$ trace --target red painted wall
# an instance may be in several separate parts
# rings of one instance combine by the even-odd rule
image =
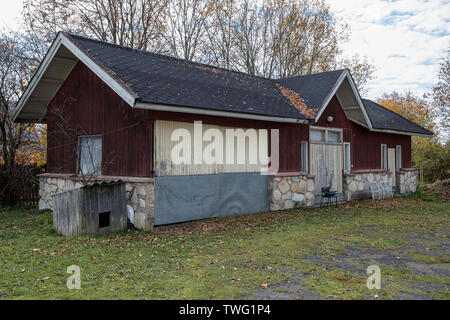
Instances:
[[[338,99],[334,96],[327,107],[324,111],[316,125],[326,127],[342,128],[344,142],[351,142],[352,166],[352,170],[381,169],[381,144],[386,144],[388,148],[394,148],[398,145],[402,145],[402,167],[407,168],[411,168],[411,137],[406,135],[372,132],[365,128],[347,119]],[[326,122],[327,116],[333,116],[334,120],[330,124]]]
[[[76,173],[76,152],[77,140],[67,136],[59,129],[57,115],[62,111],[55,111],[63,109],[68,129],[80,134],[89,135],[102,134],[102,158],[104,162],[102,175],[149,177],[151,173],[151,126],[145,120],[145,111],[132,109],[113,91],[83,64],[79,62],[74,68],[49,105],[46,117],[48,128],[48,135],[47,172],[54,173]]]
[[[46,119],[48,126],[48,134],[47,173],[65,173],[74,174],[76,170],[76,155],[77,139],[69,138],[59,130],[56,110],[64,106],[64,116],[70,129],[75,131],[81,135],[102,135],[102,157],[104,161],[102,175],[148,177],[152,175],[152,120],[165,120],[191,122],[197,120],[207,124],[256,129],[263,128],[280,130],[280,172],[299,172],[301,167],[300,154],[301,141],[309,140],[309,126],[301,125],[199,115],[134,109],[127,104],[110,88],[83,64],[79,62],[74,68],[49,105]]]
[[[48,156],[47,171],[51,173],[75,173],[76,169],[75,153],[78,140],[69,138],[58,129],[56,111],[64,105],[64,116],[70,127],[80,134],[89,135],[99,134],[103,136],[102,156],[105,161],[103,175],[149,177],[152,173],[152,119],[192,122],[198,120],[208,124],[255,129],[264,128],[280,130],[280,172],[299,172],[301,168],[301,141],[309,141],[309,125],[280,123],[168,112],[133,109],[128,105],[110,88],[83,64],[79,61],[49,105],[46,117],[48,125]],[[352,170],[381,169],[381,144],[387,144],[388,148],[402,145],[402,165],[406,168],[411,167],[411,140],[410,136],[370,132],[365,128],[348,120],[337,98],[333,98],[315,126],[343,128],[344,142],[351,142]],[[326,123],[326,119],[330,114],[335,120],[330,124]]]

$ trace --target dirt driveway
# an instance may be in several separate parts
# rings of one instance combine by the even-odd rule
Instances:
[[[391,298],[398,299],[405,299],[426,300],[439,298],[450,299],[450,237],[450,228],[439,233],[421,232],[409,232],[397,234],[397,239],[404,241],[409,245],[399,247],[394,250],[388,249],[367,248],[359,243],[354,242],[350,244],[339,254],[330,253],[329,255],[311,254],[304,257],[304,262],[313,264],[325,270],[340,270],[363,278],[368,276],[366,272],[368,266],[377,265],[381,268],[381,286],[391,288],[397,292]],[[282,284],[274,284],[267,288],[260,288],[253,296],[258,299],[316,299],[339,298],[339,296],[331,295],[325,296],[312,289],[310,280],[315,277],[314,272],[310,274],[297,274],[288,269],[281,270],[292,279]],[[355,233],[368,234],[377,232],[376,227],[372,226],[366,226]],[[378,299],[377,292],[373,289],[373,295],[366,294],[366,299]],[[309,281],[309,285],[304,284]]]

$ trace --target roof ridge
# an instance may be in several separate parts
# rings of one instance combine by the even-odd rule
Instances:
[[[67,36],[75,38],[80,38],[89,41],[99,43],[112,47],[121,48],[127,50],[132,51],[143,54],[156,56],[158,57],[165,58],[177,61],[195,65],[202,67],[213,68],[222,71],[244,75],[250,77],[261,79],[263,80],[274,81],[275,79],[265,77],[256,75],[252,75],[248,73],[241,71],[234,70],[216,66],[209,64],[204,63],[176,57],[160,53],[149,51],[133,48],[126,46],[112,43],[96,39],[90,38],[85,36],[73,34],[72,33],[62,32]]]
[[[379,107],[395,115],[400,117],[405,120],[406,120],[412,124],[431,133],[432,133],[432,131],[428,129],[423,127],[415,122],[400,114],[390,109],[389,109],[374,101],[369,99],[362,98],[363,102],[366,101],[372,102],[373,103]]]
[[[344,69],[339,69],[328,71],[319,72],[315,73],[308,74],[295,76],[284,78],[280,78],[274,79],[275,81],[286,80],[290,80],[305,77],[317,75],[329,73],[339,72],[341,73],[345,71],[346,70],[350,70],[347,68],[342,68]]]

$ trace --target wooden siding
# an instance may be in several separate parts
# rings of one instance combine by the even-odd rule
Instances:
[[[332,176],[332,182],[331,189],[341,193],[342,189],[343,153],[342,155],[343,145],[339,144],[312,143],[310,148],[311,152],[310,160],[311,166],[311,174],[316,177],[315,184],[315,189],[314,193],[317,195],[321,195],[321,187],[327,187],[329,184]]]
[[[381,169],[381,144],[386,144],[388,148],[395,148],[396,145],[402,145],[402,167],[407,168],[411,168],[411,137],[406,135],[394,134],[388,133],[372,132],[365,128],[347,119],[346,115],[341,106],[337,96],[333,97],[328,106],[324,111],[319,120],[316,126],[342,128],[343,130],[343,141],[351,143],[352,170]],[[331,115],[334,119],[332,123],[327,123],[326,118]]]
[[[216,164],[205,164],[203,160],[201,164],[195,164],[194,157],[195,147],[194,134],[194,124],[191,122],[181,122],[157,120],[155,123],[155,171],[157,176],[174,175],[186,175],[211,174],[237,172],[260,172],[264,166],[259,165],[259,147],[261,146],[265,156],[267,156],[268,144],[268,138],[259,142],[259,132],[255,130],[256,137],[255,154],[257,163],[252,165],[249,161],[249,156],[251,151],[248,138],[246,139],[245,150],[238,150],[238,146],[236,138],[234,144],[234,152],[235,164],[226,164],[226,144],[227,142],[226,129],[239,129],[237,128],[220,126],[214,125],[202,124],[202,132],[200,138],[201,140],[205,132],[210,129],[215,129],[219,131],[223,138],[223,142],[222,159]],[[191,152],[189,164],[177,164],[172,162],[172,149],[180,142],[171,140],[172,133],[178,129],[183,129],[190,133],[190,144]],[[241,152],[245,154],[245,164],[238,164],[237,159],[237,155]],[[203,149],[198,151],[202,153],[211,142],[203,141]],[[267,129],[261,129],[264,130],[267,138]],[[247,130],[243,128],[243,133]]]
[[[103,135],[102,156],[103,160],[108,159],[108,164],[104,164],[102,175],[148,177],[152,175],[152,128],[155,120],[161,120],[187,122],[201,121],[207,125],[217,125],[227,127],[269,129],[269,137],[271,129],[279,129],[280,147],[279,172],[301,172],[301,141],[309,141],[309,125],[280,123],[232,118],[137,109],[133,109],[128,105],[111,89],[83,64],[79,62],[74,68],[49,105],[45,120],[48,125],[48,156],[47,172],[72,174],[76,172],[76,161],[74,151],[77,143],[76,139],[70,139],[58,130],[56,117],[54,111],[65,104],[65,117],[72,127],[76,128],[80,133],[87,135],[99,134]]]

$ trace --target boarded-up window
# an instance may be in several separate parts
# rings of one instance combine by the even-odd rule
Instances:
[[[102,136],[83,136],[79,138],[79,174],[86,175],[101,175],[102,151]]]
[[[341,137],[340,139],[341,134],[340,132],[327,130],[327,142],[333,143],[337,143],[341,142]]]
[[[324,141],[324,137],[325,131],[323,130],[319,130],[313,129],[311,130],[310,131],[310,140],[313,141]]]
[[[402,159],[401,154],[402,156],[401,147],[399,144],[397,147],[396,145],[396,169],[397,171],[401,169],[402,167]]]
[[[382,144],[381,147],[381,169],[386,170],[387,170],[388,167],[387,166],[388,159],[387,156],[387,146],[384,144]]]
[[[351,170],[351,156],[350,147],[350,143],[344,143],[344,171],[345,173],[349,173]]]
[[[307,173],[308,171],[308,142],[304,141],[301,144],[301,171]]]

